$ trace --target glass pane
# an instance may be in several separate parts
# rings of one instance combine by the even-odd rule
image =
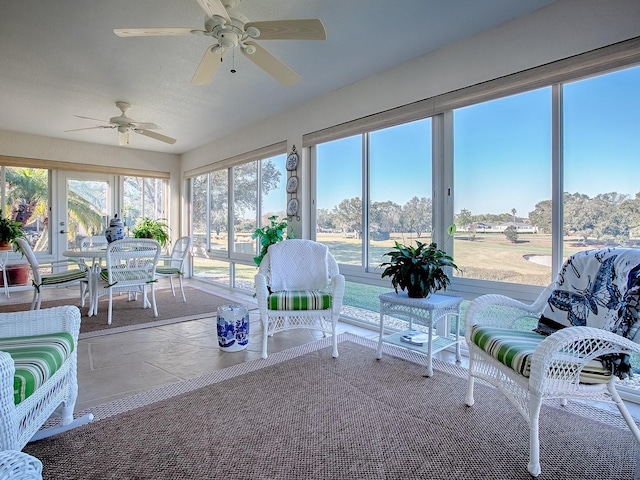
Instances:
[[[533,91],[471,106],[454,111],[454,208],[457,231],[454,243],[454,259],[461,271],[453,274],[468,278],[547,286],[551,280],[551,232],[540,221],[540,210],[551,202],[551,87]]]
[[[638,184],[638,166],[640,162],[640,97],[637,92],[640,81],[640,67],[636,67],[568,84],[563,87],[564,117],[564,213],[563,224],[565,257],[582,249],[610,246],[627,246],[637,247],[640,243],[640,188]]]
[[[68,249],[88,248],[106,244],[105,229],[108,225],[109,217],[108,201],[110,192],[110,184],[105,181],[93,181],[70,179],[67,182],[67,229]]]
[[[268,159],[262,160],[261,165],[261,226],[269,225],[268,217],[276,216],[280,219],[286,216],[286,212],[287,194],[286,189],[287,171],[285,166],[286,160],[286,155],[282,154]]]
[[[207,223],[206,219],[207,211],[207,202],[206,202],[208,186],[208,175],[202,175],[191,179],[191,232],[190,232],[193,242],[193,251],[197,254],[203,254],[208,251],[207,238]]]
[[[49,216],[49,170],[42,169],[13,167],[7,167],[5,171],[5,193],[4,204],[2,208],[3,215],[7,216],[15,221],[21,222],[27,238],[34,251],[50,252],[49,242],[50,234],[48,226]]]
[[[210,180],[210,190],[209,229],[209,250],[224,251],[228,251],[228,169],[212,172],[209,176]],[[206,202],[206,191],[203,191],[201,200]],[[206,219],[206,215],[203,214],[202,218]]]
[[[241,264],[235,263],[234,287],[240,289],[245,290],[248,292],[255,292],[254,278],[258,270],[256,266],[249,266]]]
[[[316,240],[327,245],[339,263],[362,265],[362,235],[362,135],[342,139],[317,145],[317,213]]]
[[[123,210],[122,214],[124,218],[125,227],[129,233],[143,218],[166,220],[165,209],[165,189],[166,181],[162,179],[142,177],[136,177],[124,176]]]
[[[256,242],[251,237],[257,226],[258,174],[258,162],[250,162],[233,168],[234,175],[233,181],[234,215],[234,252],[253,255],[257,255]]]
[[[383,262],[389,259],[383,256],[393,247],[395,240],[405,244],[411,244],[418,240],[424,243],[431,243],[432,214],[431,135],[431,118],[414,122],[374,132],[369,135],[370,168],[369,243],[369,270],[373,271]],[[397,162],[402,162],[401,170],[406,173],[400,182],[389,181],[390,167]]]
[[[230,265],[228,261],[216,260],[202,256],[203,252],[196,249],[194,249],[194,255],[192,259],[193,265],[193,272],[194,278],[211,281],[229,287],[230,285]]]

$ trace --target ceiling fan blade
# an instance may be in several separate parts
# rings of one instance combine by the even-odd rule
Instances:
[[[130,125],[131,127],[139,129],[143,129],[147,130],[152,129],[157,129],[161,128],[157,125],[153,123],[147,122],[131,122]]]
[[[225,18],[231,24],[231,20],[226,9],[220,0],[197,0],[199,4],[208,16],[211,17],[215,15]]]
[[[176,139],[174,139],[170,137],[159,134],[156,132],[154,132],[142,129],[137,129],[137,127],[134,131],[134,132],[172,145],[176,142]]]
[[[193,33],[203,31],[199,29],[188,27],[145,27],[143,28],[118,28],[113,30],[116,35],[120,37],[158,36],[185,36]]]
[[[68,130],[63,131],[65,132],[69,132],[85,130],[96,129],[107,129],[116,128],[113,126],[96,126],[92,127],[88,127],[75,129]]]
[[[295,85],[301,78],[298,74],[266,50],[254,42],[245,42],[245,46],[251,46],[255,48],[255,52],[251,54],[245,52],[245,49],[241,49],[243,54],[261,68],[283,85],[287,87]]]
[[[205,85],[210,83],[217,69],[220,65],[225,48],[215,45],[210,47],[209,47],[205,53],[192,78],[191,83],[195,85]]]
[[[119,145],[121,146],[130,144],[130,134],[128,129],[124,132],[118,132],[119,141]]]
[[[90,120],[97,121],[109,124],[110,123],[108,120],[98,119],[90,117],[76,115],[74,116],[78,118]]]
[[[256,28],[260,31],[260,35],[256,38],[263,40],[295,39],[300,40],[326,40],[326,32],[320,19],[294,19],[290,20],[265,21],[251,22],[245,23],[245,31],[250,27]]]

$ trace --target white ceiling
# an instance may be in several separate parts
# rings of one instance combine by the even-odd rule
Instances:
[[[301,103],[548,5],[556,0],[244,0],[237,10],[253,21],[304,18],[321,18],[327,33],[326,41],[266,40],[256,41],[301,75],[303,80],[287,89],[236,51],[235,74],[230,72],[233,53],[228,51],[210,86],[192,86],[190,80],[211,39],[202,36],[119,38],[113,32],[113,28],[136,27],[203,27],[204,13],[195,0],[0,0],[0,130],[5,130],[108,145],[118,145],[118,136],[114,130],[89,130],[65,133],[64,130],[95,126],[100,123],[73,117],[77,115],[103,119],[119,115],[115,101],[126,101],[132,105],[127,116],[142,122],[153,122],[163,128],[157,132],[178,139],[173,146],[139,135],[133,135],[130,148],[173,153],[184,153],[252,123],[288,109]]]

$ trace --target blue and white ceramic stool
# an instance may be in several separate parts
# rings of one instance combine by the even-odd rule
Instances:
[[[249,315],[246,306],[237,304],[218,306],[217,329],[219,347],[222,351],[233,352],[246,349],[249,339]]]

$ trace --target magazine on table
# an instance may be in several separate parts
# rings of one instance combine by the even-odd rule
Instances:
[[[429,341],[428,333],[423,332],[415,330],[408,330],[403,332],[400,337],[401,341],[414,345],[421,346]],[[436,339],[438,335],[433,335],[432,340]]]

